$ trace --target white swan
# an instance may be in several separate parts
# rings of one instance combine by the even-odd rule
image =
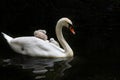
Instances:
[[[14,38],[13,38],[9,36],[4,33],[2,33],[4,37],[7,41],[13,50],[24,55],[27,55],[35,57],[35,56],[38,57],[54,57],[52,58],[61,57],[72,57],[73,55],[73,51],[64,38],[62,32],[62,28],[65,27],[69,28],[72,33],[75,34],[75,33],[72,27],[72,21],[70,19],[66,18],[62,18],[59,20],[58,21],[56,25],[56,35],[58,39],[58,40],[62,46],[63,48],[63,49],[46,40],[46,41],[42,39],[37,38],[33,36],[22,37]]]

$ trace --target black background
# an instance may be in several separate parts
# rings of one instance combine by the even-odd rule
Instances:
[[[115,62],[119,60],[120,54],[120,41],[119,37],[120,15],[120,1],[118,0],[1,0],[1,18],[0,31],[9,34],[9,35],[14,37],[21,36],[26,36],[33,35],[33,31],[37,29],[46,29],[47,31],[47,35],[50,37],[55,37],[55,32],[54,30],[57,20],[61,18],[62,17],[66,17],[70,18],[73,22],[76,33],[75,37],[71,34],[65,34],[68,35],[66,39],[72,47],[74,51],[76,56],[82,56],[86,58],[89,58],[93,60],[103,61],[113,61]],[[6,42],[1,35],[0,38],[0,56],[3,57],[9,57],[14,55],[15,53],[9,47]]]
[[[56,40],[55,30],[54,30],[57,20],[61,18],[62,17],[66,17],[70,18],[73,22],[75,31],[76,31],[76,35],[73,35],[66,30],[64,30],[64,35],[66,39],[74,51],[75,57],[70,63],[72,67],[64,72],[65,74],[64,76],[57,80],[90,80],[119,80],[120,72],[120,67],[119,63],[120,57],[120,38],[119,40],[120,34],[120,28],[119,30],[120,24],[120,0],[2,0],[0,1],[1,5],[1,9],[0,11],[1,15],[0,32],[4,32],[9,35],[13,37],[24,36],[29,36],[33,35],[33,31],[37,29],[44,29],[47,31],[47,35],[50,37],[54,37]],[[22,60],[23,56],[14,52],[8,45],[4,38],[0,34],[0,79],[5,80],[27,80],[25,79],[35,80],[34,78],[35,74],[32,73],[33,69],[37,68],[36,67],[31,69],[22,69],[22,67],[13,63],[12,65],[9,65],[14,58],[18,58],[18,62],[19,60],[18,56],[20,56],[20,60]],[[58,64],[57,67],[53,66],[53,69],[60,70],[58,69],[62,67]],[[35,63],[36,61],[30,62],[28,59],[28,63]],[[47,80],[51,80],[51,76],[50,78],[49,76]],[[8,64],[8,66],[4,66],[4,64]],[[5,60],[7,62],[4,62],[4,58]],[[42,66],[38,64],[37,66]],[[17,62],[17,59],[14,60]],[[51,72],[53,71],[49,71],[47,72]],[[55,73],[56,74],[60,72]],[[55,72],[54,70],[53,73]]]

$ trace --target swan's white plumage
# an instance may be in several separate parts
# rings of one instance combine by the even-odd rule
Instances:
[[[12,39],[13,41],[13,38],[2,32],[2,34],[7,41],[9,44]]]
[[[19,51],[20,54],[22,51],[22,54],[33,56],[34,56],[49,57],[47,56],[51,57],[55,57],[60,56],[61,57],[65,57],[64,50],[49,42],[50,41],[45,41],[41,39],[34,37],[30,36],[32,37],[22,37],[16,38],[12,40],[11,39],[10,45],[13,45],[11,46],[17,53]],[[18,46],[17,48],[17,45],[20,45],[20,47]]]
[[[56,31],[56,33],[57,37],[64,49],[63,49],[56,45],[52,43],[47,40],[43,40],[32,36],[22,37],[13,38],[4,33],[2,33],[4,37],[7,41],[13,50],[17,52],[25,55],[41,57],[71,57],[73,56],[73,52],[72,50],[63,37],[62,32],[62,27],[65,26],[68,28],[68,23],[71,24],[73,23],[67,18],[63,18],[61,19],[57,22]]]

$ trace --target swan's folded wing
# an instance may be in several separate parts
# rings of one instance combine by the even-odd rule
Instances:
[[[60,52],[65,52],[64,49],[63,49],[56,45],[52,43],[48,43],[57,50],[62,51]]]
[[[59,47],[54,44],[49,42],[50,41],[45,41],[41,39],[34,37],[21,37],[17,38],[16,37],[13,41],[12,39],[12,43],[17,45],[22,48],[23,47],[25,52],[27,52],[24,54],[34,56],[43,56],[46,57],[44,56],[49,57],[61,57],[65,56],[64,51],[63,49]],[[16,50],[21,53],[22,51],[23,50],[20,51]]]

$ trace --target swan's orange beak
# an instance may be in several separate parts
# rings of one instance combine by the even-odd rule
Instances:
[[[71,25],[70,30],[74,35],[75,33],[75,32],[72,26]]]

